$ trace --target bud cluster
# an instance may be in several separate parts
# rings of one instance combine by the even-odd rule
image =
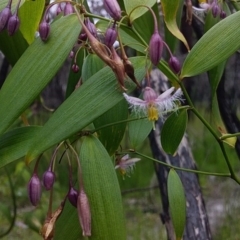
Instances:
[[[218,16],[222,19],[224,19],[226,16],[226,12],[222,9],[217,0],[213,0],[213,1],[210,7],[212,12],[213,17],[216,18]]]
[[[9,35],[11,36],[15,33],[16,33],[19,28],[20,24],[20,20],[18,16],[18,11],[20,4],[21,0],[19,0],[15,11],[13,15],[11,10],[12,0],[9,0],[8,4],[7,5],[0,13],[0,32],[6,29],[7,29]]]

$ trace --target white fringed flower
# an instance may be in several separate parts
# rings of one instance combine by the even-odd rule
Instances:
[[[151,88],[147,86],[144,90],[143,96],[143,100],[141,99],[129,96],[125,93],[123,93],[124,96],[127,101],[130,105],[130,107],[137,115],[142,116],[147,116],[150,121],[154,121],[158,120],[158,118],[164,115],[164,113],[168,112],[169,111],[176,110],[177,106],[176,102],[181,101],[182,99],[182,93],[181,89],[179,89],[172,95],[174,91],[175,87],[172,87],[163,93],[158,96],[157,95],[155,91]]]
[[[119,169],[121,174],[124,176],[125,175],[129,176],[131,172],[132,172],[136,162],[140,161],[142,159],[138,158],[130,158],[128,154],[125,155],[121,158],[117,160],[116,164],[115,169]]]

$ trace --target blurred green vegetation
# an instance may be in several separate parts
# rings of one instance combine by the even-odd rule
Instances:
[[[146,159],[142,159],[136,165],[130,177],[125,176],[125,179],[118,173],[119,182],[123,193],[123,202],[126,214],[128,237],[129,240],[148,240],[166,239],[165,227],[161,222],[159,214],[161,213],[161,201],[152,161]],[[230,179],[201,175],[200,179],[214,237],[217,240],[225,239],[232,240],[238,239],[238,223],[240,219],[240,214],[237,214],[240,209],[239,199],[240,193],[239,187],[235,182]],[[34,165],[34,161],[27,167],[22,158],[6,167],[11,174],[17,201],[17,217],[15,225],[10,234],[2,238],[3,240],[18,239],[42,239],[38,232],[46,216],[48,202],[49,192],[43,191],[41,203],[37,208],[32,207],[28,200],[27,191],[27,184],[31,176]],[[217,144],[207,129],[191,114],[188,126],[188,134],[194,157],[198,166],[199,170],[215,172],[227,172],[227,167],[220,150]],[[0,197],[1,201],[0,214],[1,234],[9,227],[9,217],[12,212],[11,192],[4,168],[0,170]],[[68,189],[68,168],[64,157],[59,165],[56,161],[57,178],[54,188],[54,204],[53,208],[56,209],[66,194]],[[39,176],[41,176],[48,166],[53,150],[45,152],[39,164]],[[228,155],[235,170],[239,172],[239,161],[234,149],[226,146]],[[29,117],[30,124],[35,124],[46,120],[46,112],[42,111],[43,112]],[[143,153],[150,156],[151,154],[147,139],[138,149]],[[126,135],[122,145],[123,149],[128,147],[128,140]],[[210,119],[208,112],[201,111],[208,120]],[[57,159],[59,160],[63,152],[59,152]]]

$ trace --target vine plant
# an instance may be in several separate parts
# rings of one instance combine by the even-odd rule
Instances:
[[[0,168],[24,156],[27,165],[37,157],[33,174],[28,184],[28,192],[30,201],[34,206],[38,205],[41,197],[42,185],[50,192],[48,212],[41,233],[44,239],[78,239],[83,236],[92,239],[127,239],[119,185],[116,176],[116,170],[120,170],[122,175],[130,174],[133,166],[142,158],[158,162],[170,168],[168,185],[170,207],[177,202],[182,204],[177,211],[172,211],[172,218],[176,215],[181,223],[185,223],[185,199],[180,179],[174,169],[202,174],[231,178],[240,185],[240,180],[233,168],[225,149],[225,143],[234,146],[237,137],[240,133],[228,134],[222,125],[215,126],[206,121],[194,105],[183,83],[187,77],[194,76],[207,71],[212,72],[210,81],[213,99],[224,68],[226,59],[240,48],[240,33],[239,24],[240,20],[239,5],[237,1],[199,1],[199,8],[192,6],[191,1],[173,0],[161,0],[161,4],[156,0],[129,1],[103,0],[108,18],[91,13],[86,1],[54,1],[50,3],[44,0],[27,1],[3,0],[0,4],[0,49],[13,67],[0,90]],[[137,150],[137,143],[141,143],[155,126],[154,122],[160,118],[165,121],[161,136],[161,141],[164,151],[173,155],[176,151],[185,131],[187,123],[187,111],[191,111],[209,131],[219,145],[228,167],[227,173],[213,173],[176,167],[148,157]],[[23,113],[32,103],[51,80],[68,56],[72,57],[72,66],[70,70],[65,100],[43,126],[29,126]],[[56,166],[56,153],[63,148],[68,160],[69,170],[69,190],[57,209],[52,209],[53,194]],[[184,3],[187,10],[187,21],[191,24],[192,14],[206,15],[206,32],[191,50],[178,27]],[[153,67],[159,69],[167,76],[172,87],[158,96],[151,86],[150,72]],[[41,184],[37,166],[41,163],[41,156],[47,149],[56,146],[48,168],[43,175]],[[188,50],[186,58],[182,64],[174,54],[176,40],[182,41]],[[128,150],[119,147],[126,128],[128,122],[131,145]],[[161,7],[166,27],[166,42],[161,35],[163,27],[159,25],[159,7]],[[184,229],[184,224],[179,224],[174,221],[177,240],[181,239]],[[131,97],[130,92],[136,87],[142,90],[142,98]],[[130,58],[125,51],[125,46],[136,50],[138,56]],[[79,165],[76,173],[72,168],[72,161],[69,157],[70,151]],[[13,122],[22,116],[24,126],[15,128]],[[162,55],[165,47],[169,56],[166,62]],[[75,173],[78,177],[78,186],[72,180]],[[236,10],[232,15],[228,3]],[[188,105],[181,106],[184,98]],[[140,134],[138,126],[144,126]],[[93,19],[98,21],[94,24]]]

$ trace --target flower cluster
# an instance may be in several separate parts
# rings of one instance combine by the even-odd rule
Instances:
[[[7,29],[9,35],[11,36],[15,33],[16,33],[19,28],[20,24],[20,20],[18,16],[18,11],[20,4],[21,0],[19,0],[17,5],[16,8],[15,12],[12,14],[11,8],[12,2],[12,0],[9,0],[8,4],[7,5],[0,13],[0,32],[6,29]]]
[[[64,207],[67,198],[71,204],[77,209],[80,223],[83,231],[83,236],[91,236],[91,217],[90,208],[87,196],[84,189],[83,182],[79,180],[79,190],[74,188],[72,178],[72,169],[69,161],[69,189],[66,195],[58,209],[52,214],[52,193],[55,180],[55,174],[53,170],[54,160],[55,162],[57,152],[61,144],[55,149],[55,150],[52,156],[49,167],[43,174],[42,179],[42,183],[37,173],[38,169],[38,165],[40,157],[38,159],[35,165],[33,173],[31,179],[30,179],[27,187],[28,191],[29,200],[33,206],[37,206],[40,202],[42,190],[42,184],[47,191],[51,191],[49,202],[49,207],[46,219],[43,225],[41,232],[42,236],[46,239],[50,239],[49,236],[53,236],[53,231],[55,223],[57,219],[60,215]],[[79,170],[79,179],[82,179],[81,170]],[[78,167],[81,168],[79,161],[77,158],[78,163]],[[73,149],[72,146],[68,148]]]

